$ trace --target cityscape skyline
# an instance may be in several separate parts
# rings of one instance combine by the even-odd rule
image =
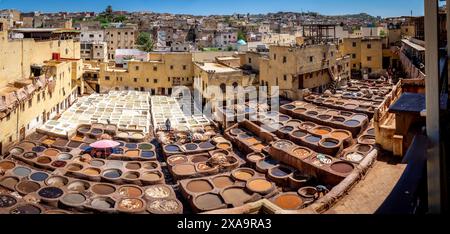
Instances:
[[[394,1],[382,0],[368,2],[357,0],[348,0],[338,1],[318,0],[314,1],[304,0],[284,0],[274,1],[264,0],[260,1],[250,0],[245,1],[231,0],[224,2],[215,2],[208,0],[192,0],[188,1],[176,0],[163,1],[159,0],[145,1],[141,0],[117,1],[113,1],[99,0],[94,2],[86,0],[78,0],[69,2],[49,0],[40,1],[39,4],[31,0],[11,1],[13,0],[0,0],[0,9],[16,9],[24,12],[29,11],[55,12],[66,11],[70,12],[89,11],[102,12],[108,5],[112,5],[114,10],[135,11],[150,11],[160,13],[187,14],[198,15],[227,15],[236,13],[243,14],[263,14],[282,11],[287,12],[317,12],[324,15],[337,15],[365,13],[375,16],[387,17],[396,16],[410,16],[408,15],[418,16],[423,15],[423,5],[421,0],[398,0]],[[386,4],[392,6],[386,9]]]

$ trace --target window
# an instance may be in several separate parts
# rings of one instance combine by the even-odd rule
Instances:
[[[248,63],[252,63],[252,59],[250,58],[248,58]]]
[[[352,45],[354,47],[356,47],[356,42],[353,42]]]
[[[356,68],[356,64],[353,64],[353,68]]]
[[[110,78],[109,76],[105,76],[105,80],[108,80],[109,82]]]
[[[168,81],[170,82],[170,77],[168,77]]]
[[[287,81],[287,75],[284,75],[283,77],[284,81]]]
[[[312,62],[313,62],[314,58],[313,56],[309,56],[309,61]]]
[[[149,78],[147,78],[146,80],[147,84],[149,82]]]
[[[274,59],[275,61],[276,59],[276,55],[275,53],[273,57]]]
[[[154,83],[158,83],[158,80],[156,79],[154,79]]]
[[[139,70],[139,66],[137,66],[135,68],[137,72]]]
[[[32,99],[28,100],[28,108],[31,108],[32,106]]]
[[[283,56],[283,63],[286,63],[287,61],[287,57],[285,56]]]
[[[155,65],[153,68],[153,71],[157,71],[157,67]]]
[[[183,70],[186,70],[187,66],[185,65],[183,65]]]
[[[368,56],[367,59],[367,61],[372,61],[372,57],[370,56]]]
[[[371,44],[367,44],[367,49],[371,49]]]
[[[136,78],[134,78],[134,82],[137,82],[138,79]]]
[[[170,65],[170,70],[173,70],[174,66],[172,65]]]
[[[352,58],[355,59],[356,58],[356,54],[352,54]]]

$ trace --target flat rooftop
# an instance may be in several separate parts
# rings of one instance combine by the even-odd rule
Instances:
[[[202,63],[197,63],[197,66],[203,70],[209,72],[219,73],[223,73],[234,72],[239,71],[239,69],[235,69],[218,63],[205,62],[207,63],[200,64]]]

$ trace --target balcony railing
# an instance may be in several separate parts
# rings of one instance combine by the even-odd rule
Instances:
[[[408,56],[404,51],[400,51],[400,54],[399,54],[401,62],[403,66],[403,68],[409,77],[410,78],[416,78],[425,79],[426,77],[426,76],[423,71],[422,71],[412,62]]]

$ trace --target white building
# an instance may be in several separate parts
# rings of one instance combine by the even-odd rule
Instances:
[[[80,36],[80,42],[103,42],[105,41],[104,34],[105,36],[104,30],[85,30],[87,31],[82,30]]]

